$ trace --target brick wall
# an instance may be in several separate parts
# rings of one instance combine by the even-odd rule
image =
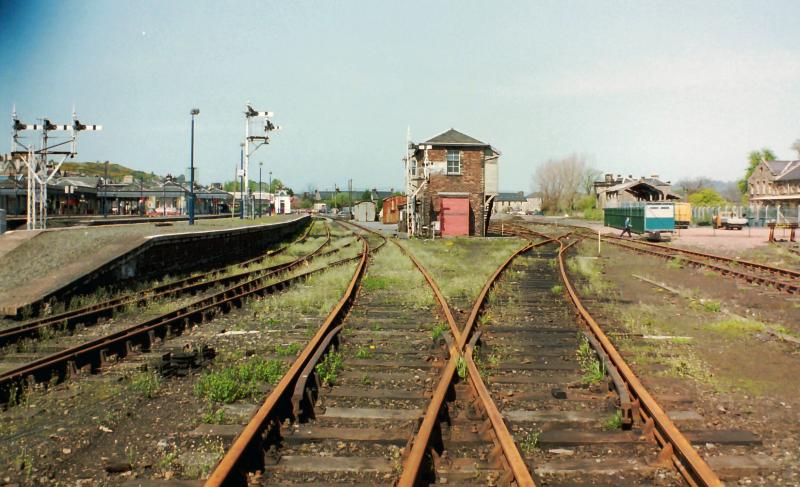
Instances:
[[[460,148],[461,160],[461,175],[446,175],[446,148],[428,150],[428,158],[434,165],[429,181],[428,192],[432,200],[432,208],[435,213],[440,207],[438,192],[462,192],[469,193],[470,207],[470,235],[476,235],[483,236],[484,164],[484,148]],[[431,219],[438,219],[438,215],[434,215]]]

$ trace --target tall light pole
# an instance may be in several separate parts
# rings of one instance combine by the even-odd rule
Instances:
[[[274,193],[272,187],[272,172],[270,169],[269,174],[269,188],[271,196],[270,206],[269,210],[269,214],[272,215],[274,207]]]
[[[195,116],[200,114],[199,109],[193,108],[190,113],[191,115],[191,132],[190,165],[190,180],[189,185],[190,185],[188,206],[189,214],[189,225],[194,225],[195,202],[194,199],[194,161],[193,157],[194,151],[194,136]]]
[[[245,202],[244,189],[244,179],[245,175],[244,164],[244,149],[245,145],[244,143],[240,143],[240,199],[240,219],[244,219],[244,206]]]
[[[261,205],[262,199],[263,190],[262,187],[262,170],[263,162],[259,162],[259,185],[258,208],[258,217],[260,218],[262,215]]]

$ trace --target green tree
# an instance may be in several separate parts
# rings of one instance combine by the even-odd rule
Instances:
[[[693,206],[704,207],[712,207],[723,206],[727,204],[727,201],[716,191],[710,188],[704,188],[688,196],[688,200]]]
[[[361,195],[360,200],[363,201],[371,201],[371,192],[368,190],[364,190],[364,191]]]
[[[745,177],[737,182],[740,190],[743,195],[747,195],[748,191],[748,180],[758,165],[763,161],[771,161],[776,159],[774,154],[769,148],[763,148],[762,150],[750,152],[748,158],[748,166],[745,172]]]

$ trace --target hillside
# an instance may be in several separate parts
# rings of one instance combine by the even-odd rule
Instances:
[[[106,170],[104,162],[65,162],[61,167],[62,172],[67,172],[70,174],[75,174],[89,176],[104,176]],[[121,180],[123,176],[132,175],[137,182],[141,177],[145,182],[149,182],[160,179],[158,175],[132,169],[122,165],[114,163],[108,163],[108,176],[115,181]]]

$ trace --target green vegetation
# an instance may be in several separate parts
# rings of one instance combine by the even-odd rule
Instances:
[[[480,239],[464,237],[431,240],[413,239],[403,243],[431,274],[445,297],[451,306],[467,308],[472,304],[492,272],[523,244],[522,240],[515,238],[486,238]]]
[[[456,368],[458,376],[462,379],[465,379],[467,376],[467,364],[464,358],[460,356],[459,356],[457,360]]]
[[[563,293],[565,288],[561,285],[555,285],[550,288],[551,293],[555,295],[559,295]]]
[[[339,373],[343,367],[343,360],[341,352],[330,351],[321,362],[317,364],[315,368],[323,384],[329,386],[334,384],[337,378]]]
[[[283,357],[292,356],[296,356],[300,350],[302,346],[298,343],[291,343],[287,345],[281,345],[279,344],[275,346],[275,351],[278,356]]]
[[[713,313],[717,313],[721,311],[721,302],[707,299],[691,300],[690,305],[693,309],[702,310]]]
[[[718,192],[710,188],[704,188],[688,196],[688,202],[697,207],[712,207],[725,206],[727,202]]]
[[[148,398],[153,398],[158,392],[161,386],[161,382],[159,376],[151,372],[141,372],[134,375],[131,380],[131,389],[141,396]]]
[[[737,182],[742,195],[748,195],[748,180],[760,163],[764,160],[770,161],[775,159],[775,155],[769,148],[764,148],[759,151],[751,151],[748,156],[748,164],[743,178]]]
[[[443,336],[445,332],[449,330],[448,325],[443,323],[438,323],[433,326],[431,334],[432,340],[437,343]]]
[[[729,337],[745,337],[749,335],[765,331],[765,325],[758,321],[740,318],[731,318],[714,322],[709,325],[710,329],[720,333]]]
[[[603,422],[603,429],[608,430],[614,430],[622,428],[622,413],[620,410],[616,410],[614,414],[609,418]]]
[[[209,405],[209,409],[203,414],[202,421],[203,423],[212,424],[223,424],[225,421],[225,411],[223,408],[219,408],[215,409],[212,405]]]
[[[150,183],[155,181],[159,181],[161,178],[153,173],[148,173],[132,169],[117,163],[103,162],[98,161],[96,162],[64,162],[61,167],[62,172],[74,173],[86,176],[96,176],[103,177],[107,174],[109,178],[121,183],[122,178],[129,175],[133,177],[137,183],[142,179],[146,183]],[[108,168],[106,173],[106,163],[108,163]]]
[[[537,430],[533,430],[525,433],[525,435],[521,438],[519,443],[521,449],[524,454],[530,454],[537,448],[541,432]]]
[[[676,257],[671,259],[666,263],[666,267],[670,269],[683,269],[686,263],[682,258]]]
[[[368,359],[372,357],[372,351],[367,347],[363,346],[359,346],[354,356],[358,359]]]
[[[256,356],[241,364],[234,365],[220,370],[204,374],[198,381],[195,387],[196,395],[216,403],[231,403],[244,398],[254,397],[260,392],[263,384],[273,385],[278,382],[285,372],[287,368],[286,364],[279,360],[265,360]]]
[[[594,350],[587,339],[580,333],[580,344],[576,353],[579,364],[583,374],[580,380],[585,384],[593,384],[601,382],[605,379],[605,365],[598,359]]]
[[[389,289],[389,280],[385,277],[378,277],[368,276],[363,279],[361,284],[365,291],[373,291],[379,289]]]

